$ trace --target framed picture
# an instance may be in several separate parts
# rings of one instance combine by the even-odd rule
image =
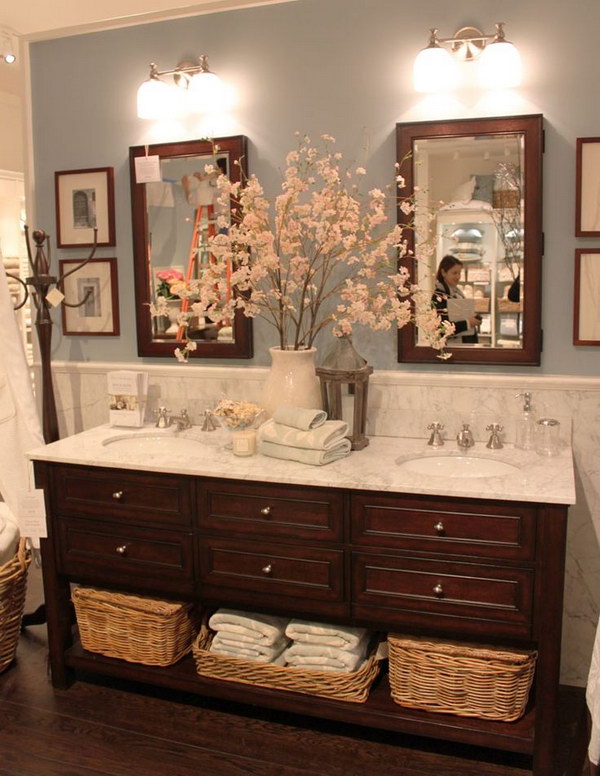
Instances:
[[[574,327],[573,344],[587,346],[600,345],[600,249],[577,249],[575,253]]]
[[[576,168],[576,216],[575,235],[579,237],[600,237],[600,137],[577,139]]]
[[[57,238],[57,246],[61,248],[93,246],[93,229],[97,227],[97,246],[115,246],[114,181],[114,171],[112,167],[82,170],[60,171],[55,172],[55,191]]]
[[[117,259],[113,258],[91,259],[83,267],[78,268],[83,259],[70,259],[60,260],[60,276],[64,279],[61,288],[65,298],[61,307],[63,334],[71,336],[115,336],[120,334],[117,271]]]

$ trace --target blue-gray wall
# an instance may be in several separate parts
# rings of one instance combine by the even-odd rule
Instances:
[[[597,96],[600,73],[597,33],[600,28],[599,0],[504,0],[500,7],[495,0],[419,0],[299,0],[287,4],[207,15],[34,43],[31,48],[36,226],[55,234],[53,179],[56,170],[114,166],[115,174],[117,246],[99,250],[97,256],[118,256],[121,323],[120,338],[63,337],[55,326],[53,358],[76,361],[137,361],[134,313],[128,147],[148,142],[197,138],[207,133],[206,125],[191,120],[157,137],[154,124],[136,118],[135,96],[152,60],[165,70],[183,59],[207,53],[212,69],[235,88],[239,100],[226,121],[211,128],[215,135],[245,134],[249,139],[249,167],[273,194],[286,152],[294,146],[294,131],[333,134],[343,155],[368,166],[368,184],[383,186],[392,179],[395,156],[395,125],[398,121],[538,113],[545,116],[546,150],[544,161],[544,222],[546,249],[543,266],[543,322],[545,343],[541,368],[479,367],[481,371],[526,372],[530,374],[598,374],[600,350],[572,346],[574,249],[578,247],[600,248],[600,240],[574,239],[575,138],[600,135],[600,101]],[[438,26],[440,36],[450,36],[461,26],[474,25],[490,33],[496,20],[506,22],[507,37],[517,44],[524,60],[524,86],[502,99],[472,90],[439,99],[417,95],[412,88],[412,63],[418,50],[425,45],[429,27]],[[361,332],[354,337],[359,349],[377,369],[424,369],[396,362],[396,334]],[[272,333],[255,320],[255,364],[267,364]],[[85,250],[56,251],[53,259],[84,256]],[[473,368],[437,363],[428,368],[471,372]]]

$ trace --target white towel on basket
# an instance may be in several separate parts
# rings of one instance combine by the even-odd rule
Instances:
[[[216,634],[213,640],[210,649],[211,652],[235,657],[262,663],[268,663],[275,662],[278,657],[280,657],[290,642],[283,636],[271,646],[263,644],[253,644],[238,641],[234,638],[229,638],[221,631]]]
[[[289,622],[289,618],[279,617],[260,613],[246,612],[222,608],[216,611],[209,619],[209,627],[218,632],[222,631],[231,634],[235,634],[236,640],[244,642],[272,646],[284,635],[286,626]]]
[[[309,642],[313,644],[339,648],[347,651],[355,649],[368,632],[366,628],[346,626],[329,625],[313,622],[294,619],[289,622],[285,632],[287,636],[297,642]]]
[[[293,666],[303,666],[319,670],[325,670],[354,671],[364,660],[369,636],[365,635],[354,649],[348,650],[320,645],[316,645],[308,642],[295,642],[285,651],[284,655],[287,663]]]

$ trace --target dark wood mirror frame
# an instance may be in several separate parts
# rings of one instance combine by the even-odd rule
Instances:
[[[234,182],[240,179],[241,173],[247,175],[247,139],[243,135],[210,140],[196,140],[130,147],[130,172],[132,207],[132,221],[134,256],[135,294],[138,352],[139,356],[172,357],[178,341],[174,339],[167,341],[154,339],[152,321],[149,311],[151,281],[148,264],[148,228],[145,184],[136,182],[135,161],[137,157],[158,155],[161,160],[192,156],[210,156],[213,152],[213,141],[221,151],[229,154],[230,166],[230,177]],[[252,320],[238,311],[233,322],[233,342],[209,341],[199,341],[197,349],[189,354],[193,358],[251,358],[253,354],[252,329]]]
[[[476,347],[447,347],[452,356],[446,363],[534,365],[539,365],[542,342],[541,319],[541,260],[543,252],[542,215],[542,182],[543,116],[535,115],[426,122],[401,123],[396,125],[397,159],[399,163],[412,153],[415,141],[426,139],[511,134],[522,134],[524,138],[524,235],[523,258],[526,268],[523,288],[525,303],[523,315],[523,344],[522,348]],[[416,345],[415,328],[411,323],[400,330],[398,336],[398,362],[436,362],[438,353],[433,348]],[[401,171],[406,181],[406,192],[414,192],[414,159],[412,155]],[[415,259],[406,259],[406,265],[415,278]],[[398,211],[398,223],[406,223],[406,216]],[[409,235],[410,248],[414,251],[414,236],[411,231]]]

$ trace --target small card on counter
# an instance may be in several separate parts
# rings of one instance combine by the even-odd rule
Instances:
[[[116,370],[107,373],[109,401],[109,422],[111,426],[141,427],[143,423],[148,390],[148,377],[147,373],[126,370]]]

